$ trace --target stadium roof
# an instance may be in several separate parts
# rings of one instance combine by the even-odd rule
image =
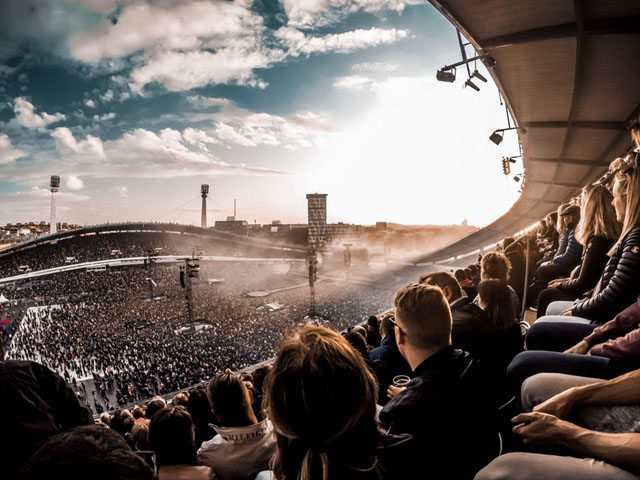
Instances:
[[[524,154],[525,178],[522,195],[508,212],[486,227],[453,244],[426,257],[421,262],[441,261],[486,247],[535,223],[547,213],[577,194],[582,186],[600,176],[614,158],[625,154],[633,145],[623,123],[640,110],[640,0],[543,0],[529,1],[497,0],[429,0],[432,4],[466,36],[480,54],[488,54],[497,61],[490,71],[518,127],[526,129],[519,134]],[[488,126],[487,137],[492,133],[491,128],[502,128],[507,125]],[[486,128],[483,124],[463,128]],[[496,170],[500,166],[496,157]]]

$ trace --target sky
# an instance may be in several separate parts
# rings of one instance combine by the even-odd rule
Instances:
[[[145,220],[200,224],[200,184],[209,183],[208,222],[233,214],[233,201],[237,199],[237,218],[253,222],[306,223],[306,193],[328,193],[328,221],[367,224],[383,221],[411,224],[468,224],[484,226],[506,212],[517,199],[519,186],[512,177],[523,170],[521,160],[512,166],[512,176],[503,176],[500,157],[519,155],[516,133],[506,131],[500,147],[487,140],[494,129],[507,127],[507,117],[495,85],[481,63],[470,64],[490,81],[473,80],[482,90],[463,88],[468,71],[458,67],[456,83],[437,82],[436,69],[461,60],[455,28],[425,0],[1,0],[0,5],[0,223],[49,220],[49,177],[60,175],[57,221],[82,224]]]

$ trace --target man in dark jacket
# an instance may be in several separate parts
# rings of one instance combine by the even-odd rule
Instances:
[[[49,437],[76,426],[94,424],[93,419],[88,409],[80,404],[73,391],[60,376],[38,363],[30,361],[5,360],[5,351],[2,337],[0,337],[0,409],[5,413],[0,438],[0,450],[2,454],[2,472],[10,480],[17,470]]]
[[[413,371],[413,378],[406,389],[397,394],[380,412],[380,423],[392,434],[412,434],[413,438],[417,471],[424,470],[425,466],[432,472],[444,472],[448,478],[469,479],[499,452],[497,432],[495,428],[495,412],[483,390],[486,387],[478,369],[478,362],[466,352],[451,347],[451,312],[441,289],[434,286],[420,284],[406,286],[397,292],[394,302],[396,310],[394,328],[399,349]]]

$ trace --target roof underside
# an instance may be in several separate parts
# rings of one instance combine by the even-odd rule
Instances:
[[[519,133],[524,153],[525,180],[522,195],[508,212],[488,226],[422,260],[426,262],[444,260],[486,247],[531,225],[562,203],[576,195],[581,187],[601,175],[613,159],[626,153],[632,145],[623,123],[640,110],[640,0],[539,0],[527,2],[510,0],[430,0],[471,42],[479,53],[491,55],[496,61],[491,73],[506,102],[517,125],[526,131]]]

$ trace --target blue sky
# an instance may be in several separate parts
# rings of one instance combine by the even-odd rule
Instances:
[[[238,0],[234,1],[158,0],[5,0],[0,3],[0,223],[48,218],[48,178],[55,173],[63,178],[58,200],[60,220],[84,224],[126,220],[166,220],[198,224],[199,184],[210,183],[209,221],[232,215],[233,199],[238,198],[238,216],[251,222],[305,222],[305,192],[328,192],[328,220],[369,224],[380,220],[416,224],[452,224],[467,218],[472,224],[485,225],[507,210],[517,197],[518,184],[501,174],[500,156],[518,154],[515,133],[507,132],[500,148],[486,139],[495,128],[506,127],[506,117],[491,79],[479,92],[462,88],[467,72],[459,68],[456,84],[440,83],[434,78],[437,68],[460,59],[455,30],[432,6],[422,0]],[[513,173],[523,170],[519,162]]]

